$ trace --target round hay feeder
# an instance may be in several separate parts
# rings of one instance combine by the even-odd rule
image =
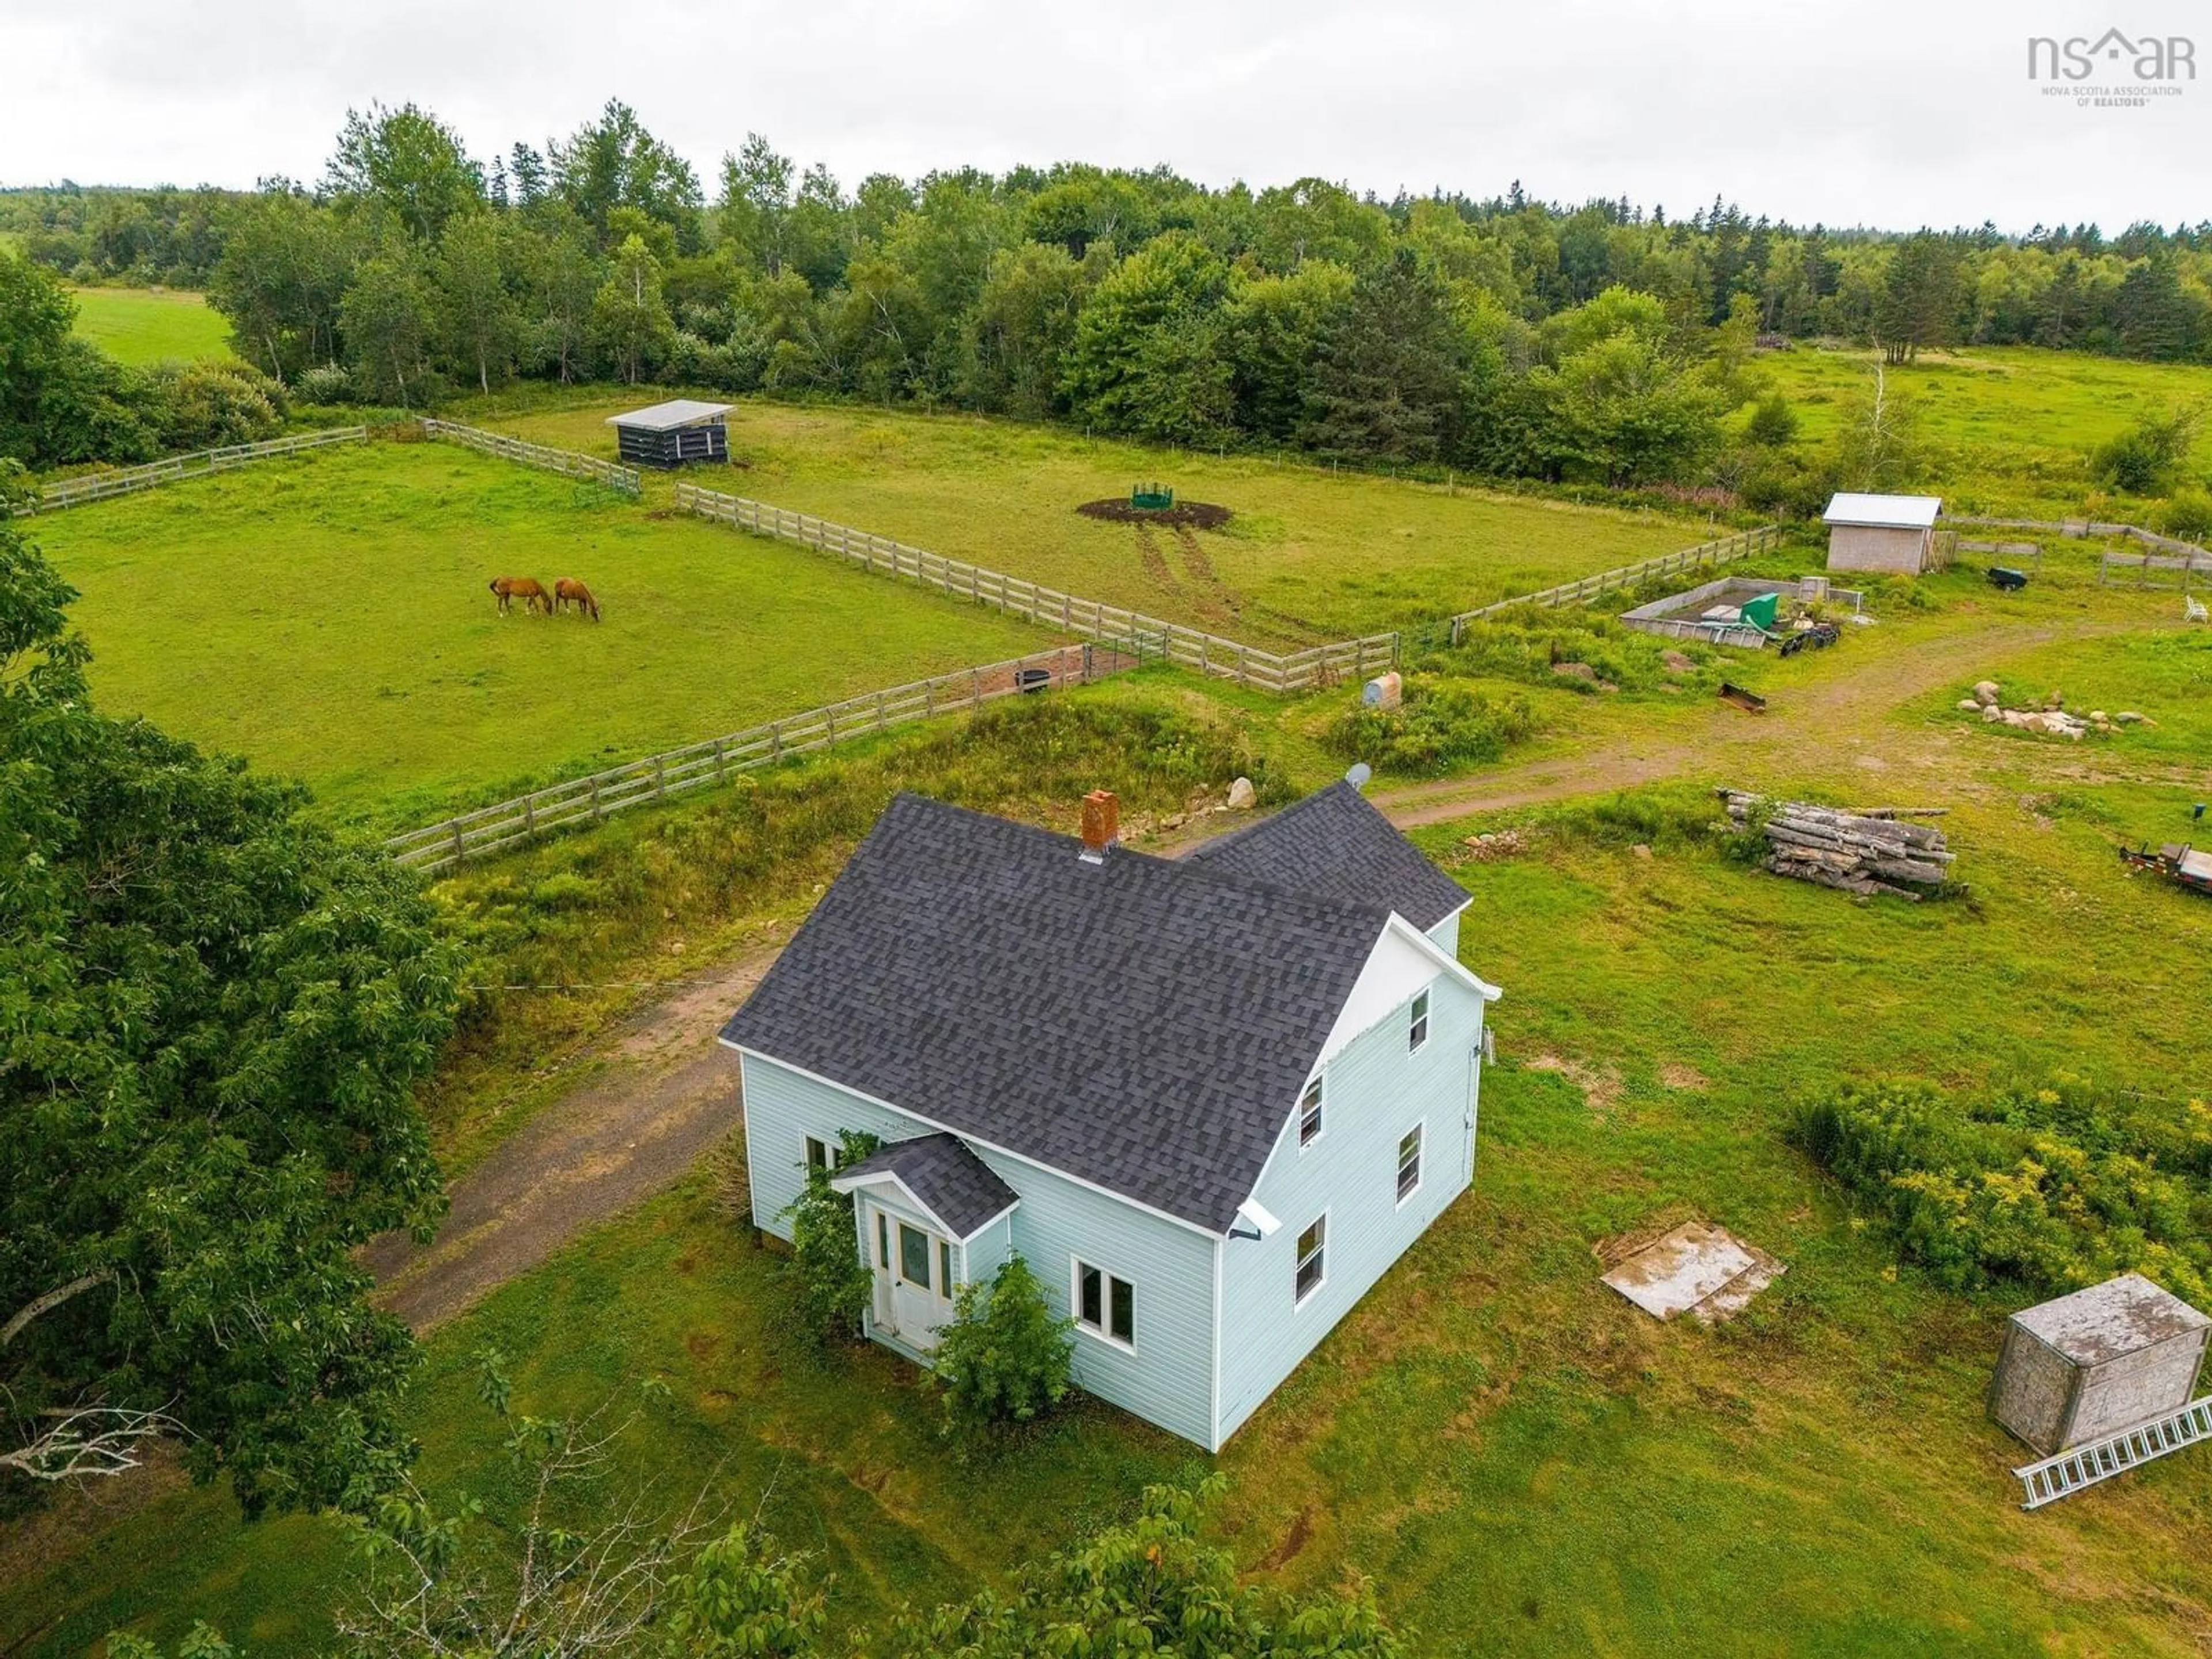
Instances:
[[[1130,495],[1130,507],[1136,511],[1165,511],[1172,508],[1175,501],[1173,489],[1156,482],[1133,485]]]

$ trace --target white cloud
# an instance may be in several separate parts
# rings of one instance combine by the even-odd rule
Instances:
[[[803,161],[826,161],[848,183],[867,173],[1080,158],[1267,185],[1314,173],[1384,192],[1443,186],[1487,196],[1516,179],[1547,198],[1621,195],[1681,214],[1719,195],[1780,218],[1887,224],[2159,220],[2209,217],[2201,160],[2212,137],[2212,77],[2147,109],[2091,109],[2041,94],[2026,76],[2029,33],[2191,33],[2191,16],[1978,0],[1814,8],[1746,0],[1565,0],[1510,6],[1397,0],[1355,8],[1304,0],[1127,0],[1109,10],[1012,0],[823,0],[804,6],[644,0],[423,0],[340,9],[293,0],[111,0],[70,13],[46,0],[0,1],[0,180],[248,184],[265,173],[316,178],[347,106],[416,99],[457,125],[480,154],[571,131],[611,95],[623,97],[711,180],[720,155],[757,129]]]

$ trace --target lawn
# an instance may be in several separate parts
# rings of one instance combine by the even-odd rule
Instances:
[[[2035,744],[1957,724],[1943,695],[1890,687],[1891,699],[1831,700],[1822,741],[1719,744],[1674,784],[1416,831],[1445,860],[1471,830],[1516,821],[1531,837],[1522,857],[1455,866],[1474,901],[1462,934],[1468,964],[1507,988],[1494,1016],[1501,1057],[1485,1080],[1477,1183],[1224,1451],[1220,1534],[1254,1575],[1308,1585],[1364,1573],[1419,1652],[2195,1654],[2212,1579],[2212,1457],[2188,1453],[2032,1516],[2006,1470],[2025,1454],[1984,1419],[1981,1396],[2012,1294],[1967,1299],[1937,1291],[1780,1136],[1791,1102],[1833,1077],[1911,1073],[1959,1087],[2069,1070],[2168,1099],[2205,1066],[2195,966],[2212,947],[2212,903],[2124,875],[2109,845],[2138,826],[2185,820],[2191,781],[2158,745]],[[704,1477],[836,1576],[831,1606],[846,1628],[1007,1571],[1204,1459],[1131,1419],[1089,1407],[1007,1453],[963,1463],[929,1431],[931,1404],[896,1360],[871,1351],[823,1366],[790,1344],[775,1263],[714,1208],[706,1175],[581,1243],[435,1338],[414,1410],[433,1479],[493,1464],[467,1361],[487,1341],[511,1353],[523,1407],[570,1408],[657,1376],[674,1388],[629,1455],[674,1499]],[[0,1650],[75,1656],[122,1621],[168,1638],[204,1617],[264,1656],[308,1653],[322,1641],[322,1587],[345,1572],[343,1537],[313,1519],[241,1527],[219,1492],[167,1494],[49,1577],[0,1592]],[[1756,787],[1941,803],[1969,896],[1935,903],[1859,902],[1739,866],[1694,835],[1722,779]],[[1790,1271],[1741,1322],[1717,1332],[1651,1324],[1596,1283],[1593,1246],[1628,1230],[1707,1215],[1776,1253]],[[2124,600],[2046,584],[1984,617],[1954,577],[1942,611],[1887,623],[1820,659],[1773,665],[1770,685],[1795,700],[1853,672],[1876,682],[1964,627],[2125,620]],[[2189,696],[2202,664],[2172,624],[2154,634],[1995,647],[1977,661],[2000,680],[2058,672],[2154,714]],[[683,830],[705,804],[671,813],[662,856],[707,859],[720,838]],[[1113,702],[1194,694],[1139,681],[1101,690]],[[1689,707],[1662,719],[1678,733],[1715,729]],[[520,874],[582,854],[533,854]]]
[[[1702,517],[1613,509],[1327,471],[1289,458],[1211,457],[1087,438],[1057,428],[962,416],[883,412],[836,406],[796,407],[749,398],[730,417],[731,468],[687,471],[688,480],[874,531],[944,554],[1255,643],[1280,646],[1431,624],[1460,610],[1693,544],[1717,533]],[[1084,501],[1127,495],[1133,482],[1155,479],[1172,486],[1180,500],[1223,504],[1235,515],[1224,530],[1177,532],[1097,521],[1075,513]],[[595,398],[586,405],[504,415],[448,412],[554,445],[612,457],[615,440],[605,416],[632,404]]]
[[[134,366],[164,362],[230,357],[228,321],[207,306],[201,294],[182,290],[97,287],[72,289],[71,296],[78,307],[76,331],[117,360]]]
[[[814,554],[640,508],[635,501],[447,445],[375,443],[256,467],[37,519],[34,538],[83,596],[72,613],[94,645],[95,692],[111,712],[143,714],[172,732],[307,781],[338,811],[396,826],[465,802],[500,799],[523,784],[616,763],[870,690],[1043,648],[1051,636],[984,611],[839,568]],[[487,581],[506,574],[583,577],[602,603],[604,622],[497,612]]]
[[[1887,385],[1911,393],[1921,408],[1923,434],[1936,447],[1934,471],[1923,483],[1945,495],[1948,510],[2044,517],[2079,516],[2091,505],[2095,489],[2085,461],[2091,449],[2129,427],[2141,415],[2212,400],[2212,368],[2197,365],[2150,363],[2032,348],[1972,348],[1923,353],[1914,363],[1887,369]],[[1757,368],[1797,409],[1802,440],[1817,442],[1833,433],[1851,391],[1869,382],[1880,355],[1875,351],[1802,347],[1760,356]],[[2212,425],[2201,430],[2189,470],[2200,483],[2212,469]]]

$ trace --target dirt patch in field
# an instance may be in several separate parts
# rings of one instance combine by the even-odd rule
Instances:
[[[1280,1569],[1302,1552],[1310,1540],[1313,1528],[1313,1513],[1311,1506],[1301,1509],[1285,1535],[1259,1562],[1260,1570],[1271,1571]]]
[[[1180,592],[1179,585],[1147,526],[1140,525],[1139,540],[1141,563],[1146,575],[1164,591]]]
[[[1593,1066],[1545,1051],[1522,1062],[1528,1070],[1560,1074],[1581,1090],[1590,1109],[1602,1117],[1619,1102],[1622,1086],[1619,1072],[1609,1066]]]
[[[1221,505],[1195,501],[1184,501],[1165,509],[1141,509],[1133,507],[1126,499],[1109,498],[1083,503],[1075,510],[1085,516],[1110,522],[1218,530],[1231,521],[1231,510]]]
[[[1674,1060],[1662,1064],[1659,1074],[1662,1085],[1669,1090],[1702,1091],[1710,1088],[1710,1079],[1694,1067]]]

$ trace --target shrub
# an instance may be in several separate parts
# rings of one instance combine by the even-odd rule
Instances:
[[[1680,678],[1666,672],[1668,654],[1686,654],[1702,668],[1714,660],[1713,648],[1698,642],[1668,641],[1627,629],[1612,621],[1562,611],[1524,614],[1521,620],[1486,621],[1468,624],[1447,660],[1455,672],[1591,692],[1597,690],[1592,682],[1555,673],[1558,664],[1585,664],[1602,680],[1629,690],[1650,690]],[[1680,577],[1656,583],[1655,598],[1679,588]]]
[[[283,390],[270,378],[245,364],[206,362],[156,370],[148,392],[148,404],[158,424],[161,444],[171,451],[192,451],[260,441],[282,431],[286,407]]]
[[[1963,1100],[1915,1081],[1844,1085],[1799,1108],[1790,1136],[1832,1175],[1886,1214],[1904,1252],[1949,1288],[1974,1291],[2003,1279],[2045,1294],[2067,1291],[2133,1269],[2199,1303],[2212,1293],[2212,1106],[2194,1100],[2179,1114],[2062,1078],[2044,1087]]]
[[[941,1328],[933,1369],[935,1380],[944,1393],[948,1429],[963,1436],[1032,1420],[1059,1403],[1071,1389],[1073,1320],[1053,1315],[1040,1281],[1018,1254],[1002,1264],[988,1287],[974,1281],[962,1287],[956,1301],[954,1319]]]
[[[1798,417],[1784,396],[1778,392],[1771,392],[1757,402],[1745,429],[1747,439],[1763,448],[1783,448],[1794,441],[1798,431]]]
[[[853,1200],[832,1189],[828,1170],[810,1168],[802,1194],[783,1212],[793,1225],[789,1276],[796,1290],[801,1329],[811,1338],[824,1343],[856,1339],[872,1294],[872,1273],[860,1254]],[[878,1136],[848,1130],[840,1134],[840,1166],[865,1158],[881,1145]]]
[[[1537,729],[1535,717],[1527,698],[1517,696],[1496,702],[1460,684],[1408,676],[1401,708],[1389,712],[1358,704],[1345,710],[1328,729],[1325,740],[1332,750],[1346,758],[1364,762],[1377,770],[1408,776],[1437,776],[1468,764],[1493,761]]]
[[[312,366],[300,372],[293,380],[291,391],[299,402],[307,405],[326,406],[343,404],[353,400],[354,388],[351,374],[342,364],[332,363]]]
[[[2212,539],[2212,495],[2200,488],[2190,487],[2177,491],[2160,518],[2160,527],[2167,534],[2200,545]]]
[[[2162,411],[2141,415],[2132,427],[2097,447],[2091,455],[2092,476],[2106,486],[2126,493],[2145,495],[2160,493],[2169,485],[2174,471],[2188,453],[2200,418],[2196,409],[2179,407]]]

